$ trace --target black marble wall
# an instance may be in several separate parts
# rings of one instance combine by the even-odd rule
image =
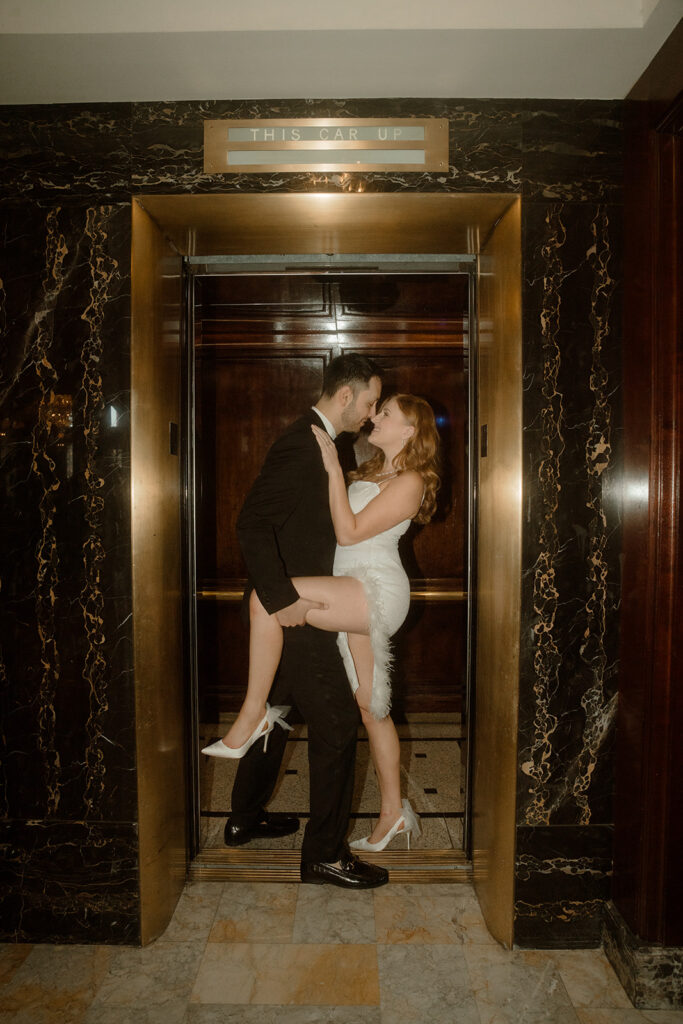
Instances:
[[[525,492],[520,687],[516,940],[521,945],[583,945],[600,942],[602,901],[609,896],[613,766],[612,745],[616,705],[620,535],[620,425],[619,294],[620,214],[618,180],[569,180],[545,189],[566,198],[529,202],[523,207]]]
[[[0,166],[2,261],[0,268],[0,419],[3,502],[0,562],[3,775],[0,786],[3,838],[0,901],[4,937],[34,940],[136,942],[138,910],[133,679],[131,673],[129,470],[129,391],[130,199],[131,193],[341,191],[509,192],[523,195],[524,339],[524,529],[516,934],[520,945],[584,945],[597,942],[611,864],[611,747],[615,698],[619,552],[619,336],[618,309],[621,146],[620,105],[602,102],[410,100],[155,103],[0,108],[5,157]],[[203,120],[208,117],[445,116],[450,123],[452,165],[447,173],[205,175],[202,170]]]
[[[0,487],[2,491],[2,544],[0,548],[0,671],[2,680],[0,917],[3,937],[20,940],[137,942],[139,932],[130,566],[129,409],[130,201],[108,200],[103,191],[112,182],[111,119],[102,114],[48,109],[40,111],[3,111],[2,128],[12,159],[3,180],[0,292]]]

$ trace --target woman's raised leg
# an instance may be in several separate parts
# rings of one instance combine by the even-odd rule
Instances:
[[[266,701],[281,658],[283,643],[283,628],[278,621],[276,616],[268,614],[253,589],[249,601],[250,632],[249,645],[249,664],[247,690],[243,704],[235,721],[228,732],[223,738],[223,742],[229,747],[238,748],[250,737],[266,713]]]
[[[246,696],[238,716],[223,740],[226,746],[238,748],[251,736],[266,713],[266,702],[281,658],[283,642],[283,628],[275,615],[268,614],[254,590],[250,595],[249,608],[250,621],[249,666]],[[300,597],[323,604],[323,608],[310,610],[306,618],[308,623],[316,628],[337,632],[352,629],[367,630],[367,607],[363,586],[358,580],[348,577],[300,577],[292,580]]]

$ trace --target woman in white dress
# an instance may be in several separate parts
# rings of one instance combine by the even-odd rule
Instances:
[[[334,443],[324,430],[313,425],[329,480],[330,508],[337,541],[333,577],[296,577],[292,581],[300,597],[313,602],[305,621],[316,628],[338,632],[338,643],[367,733],[381,795],[380,817],[370,836],[349,845],[358,849],[380,851],[398,834],[419,834],[419,822],[408,801],[400,798],[399,738],[389,712],[391,704],[390,668],[391,658],[390,639],[407,616],[410,598],[409,582],[398,553],[398,541],[413,522],[428,523],[434,513],[439,482],[438,465],[439,440],[433,412],[427,401],[416,396],[399,394],[384,402],[374,419],[368,440],[379,452],[350,475],[348,493]],[[283,631],[275,615],[267,614],[254,590],[250,599],[250,668],[247,694],[237,719],[225,737],[202,751],[213,756],[239,758],[264,735],[264,746],[276,720],[286,728],[282,709],[269,707],[266,701],[282,653]]]

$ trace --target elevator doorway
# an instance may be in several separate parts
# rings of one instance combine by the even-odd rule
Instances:
[[[467,864],[464,852],[468,836],[469,720],[471,677],[471,629],[472,471],[469,436],[473,431],[470,381],[475,259],[468,257],[421,261],[404,257],[400,261],[345,258],[342,271],[322,263],[317,273],[293,260],[287,272],[254,272],[247,266],[187,261],[191,279],[193,364],[193,488],[196,650],[197,728],[200,747],[224,734],[242,701],[247,673],[248,635],[240,610],[246,572],[236,539],[236,518],[267,450],[284,427],[318,399],[324,366],[339,352],[361,351],[377,361],[384,371],[383,397],[401,390],[425,396],[434,408],[442,442],[443,475],[437,514],[428,527],[410,529],[400,552],[411,580],[411,611],[394,641],[393,714],[401,741],[402,788],[422,818],[422,834],[407,857],[401,840],[382,856],[396,857],[405,869]],[[273,853],[283,869],[299,847],[308,812],[307,731],[294,710],[289,717],[294,724],[271,809],[300,816],[300,834],[259,844],[260,851],[241,851],[238,861],[249,855],[267,871]],[[223,835],[237,763],[199,757],[197,776],[197,861],[228,866],[236,853],[223,847]],[[378,812],[379,798],[364,728],[359,727],[356,783],[349,840],[368,833]],[[341,439],[341,456],[350,469],[371,454],[366,432]]]
[[[155,194],[135,196],[132,203],[131,466],[131,527],[141,925],[144,944],[160,934],[168,923],[190,867],[190,877],[226,878],[224,851],[218,849],[214,865],[206,850],[197,855],[197,694],[181,616],[196,583],[196,570],[185,557],[193,548],[182,540],[182,517],[191,487],[188,472],[179,473],[179,457],[193,410],[183,409],[182,369],[187,351],[184,310],[191,306],[183,286],[183,259],[214,261],[243,255],[255,274],[272,253],[292,253],[279,259],[283,273],[293,262],[317,272],[329,262],[338,274],[361,253],[368,272],[378,252],[399,263],[414,253],[428,261],[449,253],[466,253],[475,260],[477,303],[477,393],[480,433],[477,439],[476,589],[470,602],[477,642],[477,702],[470,715],[472,876],[489,931],[504,944],[512,943],[513,927],[520,634],[522,483],[522,418],[521,197],[508,194],[403,192]],[[256,851],[244,851],[242,878],[296,879],[297,851],[267,851],[267,862],[255,860]],[[432,869],[401,868],[396,860],[389,881],[432,881]],[[461,867],[454,862],[446,877],[456,882]]]

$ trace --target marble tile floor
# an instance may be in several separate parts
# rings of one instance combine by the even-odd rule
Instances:
[[[403,779],[403,791],[422,818],[422,835],[411,840],[411,849],[462,849],[463,836],[464,784],[461,766],[462,727],[459,716],[415,715],[397,727],[401,744],[401,768]],[[202,757],[200,766],[201,806],[201,847],[222,847],[224,826],[230,805],[229,799],[238,762]],[[306,731],[305,726],[296,726],[288,741],[279,782],[269,809],[298,814],[308,811],[308,773]],[[371,763],[365,729],[359,728],[353,809],[348,839],[353,840],[368,834],[379,806],[379,796],[374,770]],[[250,848],[277,849],[296,849],[300,847],[306,818],[302,818],[300,833],[278,840],[255,841]],[[224,734],[231,719],[227,716],[218,724],[205,724],[200,729],[201,746]],[[391,849],[405,848],[405,839],[397,839]]]
[[[363,893],[350,893],[333,887],[286,884],[200,882],[187,885],[166,932],[149,947],[0,945],[0,1024],[280,1024],[556,1024],[683,1024],[683,1012],[633,1010],[602,950],[540,951],[505,951],[488,934],[472,887],[463,885],[397,885]]]

